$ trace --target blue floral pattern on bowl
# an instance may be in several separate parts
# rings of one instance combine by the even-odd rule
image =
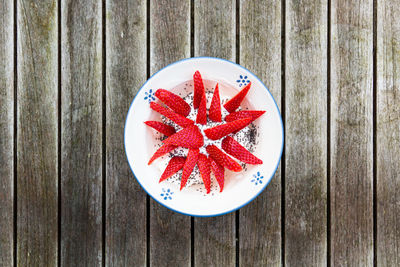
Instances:
[[[239,74],[239,79],[235,81],[238,83],[239,87],[241,87],[246,85],[251,82],[250,81],[250,79],[249,81],[248,76],[240,75]]]
[[[169,189],[164,189],[163,187],[162,191],[164,192],[159,195],[165,200],[172,200],[172,197],[171,196],[175,193],[173,192]]]
[[[255,174],[253,174],[253,179],[250,181],[252,182],[256,185],[264,183],[263,182],[263,180],[261,180],[265,177],[261,175],[259,171]]]
[[[154,93],[152,89],[148,89],[150,90],[147,92],[145,92],[145,95],[144,100],[148,100],[149,103],[153,101],[155,101]]]

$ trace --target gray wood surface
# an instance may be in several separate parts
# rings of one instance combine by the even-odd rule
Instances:
[[[61,84],[62,88],[61,99],[62,104],[61,113],[61,203],[61,266],[99,266],[102,262],[102,135],[102,4],[101,0],[85,1],[70,0],[62,1],[61,34]]]
[[[327,0],[307,0],[305,1],[290,1],[286,3],[285,34],[285,72],[286,98],[285,102],[286,118],[286,131],[285,212],[285,266],[325,266],[327,262]]]
[[[400,178],[400,76],[400,0],[394,1],[379,1],[377,8],[377,15],[378,19],[377,24],[377,96],[377,131],[376,135],[377,149],[376,155],[377,165],[377,256],[377,262],[379,266],[400,266]]]
[[[201,0],[195,1],[194,12],[194,46],[195,56],[211,56],[223,58],[233,61],[236,61],[236,5],[234,0],[212,1]],[[235,266],[235,260],[236,242],[235,237],[236,233],[235,228],[235,212],[230,214],[217,217],[207,218],[194,218],[194,260],[195,266]]]
[[[242,0],[240,6],[240,64],[253,72],[264,82],[271,92],[280,107],[281,94],[281,1],[269,0],[257,1],[259,2]],[[257,197],[254,201],[240,210],[239,231],[239,243],[240,251],[239,258],[240,266],[281,266],[281,237],[281,176],[279,168],[276,174],[264,192]]]
[[[14,154],[13,150],[14,136],[14,21],[13,23],[14,8],[13,1],[7,0],[0,4],[0,40],[0,163],[0,219],[0,266],[11,266],[13,262],[13,230],[14,186],[14,164],[13,160]]]
[[[362,1],[334,0],[331,4],[331,96],[331,213],[331,266],[373,266],[373,144],[372,140],[373,134],[373,42],[373,0]]]
[[[163,67],[177,60],[190,56],[190,1],[186,0],[173,1],[163,0],[150,0],[150,74],[153,74]],[[191,262],[191,226],[190,217],[176,213],[162,206],[151,199],[150,202],[150,251],[149,260],[151,266],[189,266]]]
[[[18,211],[17,226],[17,266],[57,266],[57,261],[58,175],[58,152],[57,145],[58,141],[57,132],[58,121],[57,116],[58,102],[57,45],[58,36],[57,23],[57,1],[26,1],[20,0],[17,6],[17,20],[18,52],[17,73],[18,77],[17,100],[17,188],[18,200],[17,207]]]
[[[127,162],[124,147],[124,130],[125,118],[132,100],[139,89],[146,79],[146,1],[142,0],[132,1],[107,0],[106,5],[106,117],[106,231],[106,266],[146,266],[146,195],[134,178]]]

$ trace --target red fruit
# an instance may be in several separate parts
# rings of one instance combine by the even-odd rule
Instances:
[[[167,136],[170,136],[176,132],[175,128],[169,125],[167,125],[161,122],[155,121],[146,121],[145,124],[153,128],[159,132]]]
[[[228,136],[222,141],[222,145],[221,146],[224,151],[239,160],[246,163],[255,165],[264,163],[259,159],[248,151],[248,150],[235,140],[232,137]]]
[[[197,164],[200,171],[201,176],[204,184],[207,191],[207,194],[210,193],[211,182],[210,178],[210,174],[211,170],[210,167],[210,163],[206,155],[200,153],[199,156]]]
[[[267,111],[249,110],[243,110],[239,111],[231,113],[225,117],[225,121],[228,122],[229,122],[240,119],[251,117],[253,122],[255,120],[266,112]]]
[[[198,123],[204,125],[207,123],[207,116],[206,111],[207,113],[206,104],[206,96],[204,91],[203,94],[197,113],[196,123]]]
[[[230,122],[217,126],[204,130],[205,135],[210,139],[213,140],[217,140],[231,133],[239,131],[248,125],[252,120],[252,118],[247,118],[243,119],[237,120]]]
[[[151,109],[152,109],[157,112],[171,120],[180,126],[184,128],[194,124],[194,121],[191,120],[182,116],[167,108],[161,105],[154,102],[151,102],[150,105]]]
[[[204,145],[204,139],[202,134],[196,125],[193,125],[183,129],[169,137],[163,141],[166,145],[167,144],[184,147],[187,148],[198,148]]]
[[[231,99],[227,102],[224,104],[224,108],[230,113],[234,112],[240,105],[243,100],[247,94],[251,86],[251,82],[248,84]]]
[[[235,161],[218,148],[214,145],[208,145],[206,149],[211,158],[213,158],[216,162],[222,166],[223,166],[232,171],[237,172],[241,171],[242,169],[241,165]]]
[[[220,122],[222,121],[221,117],[221,108],[219,92],[218,83],[217,84],[215,88],[211,104],[209,112],[209,119],[215,122]]]
[[[201,75],[199,71],[196,71],[193,76],[194,86],[194,92],[193,105],[195,109],[199,108],[201,100],[203,93],[205,90],[203,82]]]
[[[190,149],[188,153],[188,155],[184,164],[183,169],[181,181],[181,185],[180,190],[186,185],[187,181],[195,166],[198,160],[199,153],[199,149]]]
[[[179,96],[167,90],[163,89],[159,89],[155,92],[155,96],[158,98],[165,104],[174,111],[179,114],[185,117],[189,115],[191,109],[189,105]]]
[[[224,191],[223,190],[224,184],[224,167],[219,164],[213,159],[210,156],[209,159],[211,167],[212,172],[213,172],[216,179],[218,183],[220,188],[220,192]]]
[[[177,172],[181,169],[182,169],[186,160],[186,158],[185,157],[181,157],[175,156],[170,160],[159,181],[160,182],[161,182],[167,179]]]
[[[173,145],[165,144],[159,148],[154,154],[149,161],[148,164],[149,165],[156,159],[177,148],[177,146]]]

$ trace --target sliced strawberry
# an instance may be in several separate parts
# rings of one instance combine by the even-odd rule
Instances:
[[[210,163],[206,155],[200,153],[199,156],[197,164],[200,171],[201,176],[204,184],[207,191],[207,194],[210,193],[211,182],[210,178],[210,174],[211,170],[210,167]]]
[[[203,82],[201,75],[199,71],[196,71],[193,76],[194,86],[194,92],[193,105],[195,109],[199,108],[201,100],[203,93],[205,90]]]
[[[163,141],[166,145],[167,144],[184,147],[187,148],[198,148],[204,145],[204,139],[202,134],[199,129],[196,125],[193,125],[183,129],[169,137]]]
[[[170,109],[163,106],[155,102],[151,102],[150,105],[151,109],[152,109],[157,112],[171,120],[180,126],[184,128],[186,127],[194,124],[194,121],[190,120],[191,119],[186,118],[181,115],[177,113],[176,113]]]
[[[197,113],[196,123],[198,123],[204,125],[207,123],[207,116],[206,111],[207,113],[206,104],[206,96],[204,91],[203,94]]]
[[[248,84],[231,99],[227,102],[224,104],[224,108],[230,113],[234,112],[240,105],[243,100],[247,94],[251,86],[251,82]]]
[[[159,132],[167,136],[170,136],[176,132],[175,128],[169,125],[167,125],[161,122],[155,121],[146,121],[145,124],[153,128]]]
[[[219,92],[218,83],[217,83],[215,88],[211,104],[209,112],[209,119],[215,122],[220,122],[222,121],[221,116],[221,108]]]
[[[251,153],[244,147],[238,142],[228,135],[224,140],[223,138],[222,144],[221,146],[224,151],[232,156],[237,159],[241,161],[246,163],[255,165],[264,163],[263,162],[263,161],[258,158]]]
[[[179,96],[167,90],[163,89],[159,89],[155,92],[155,96],[158,98],[165,104],[174,111],[179,114],[185,117],[189,115],[191,109],[188,103],[187,103]]]
[[[252,118],[247,118],[243,119],[237,120],[220,125],[204,130],[205,135],[210,139],[213,140],[217,140],[231,133],[236,132],[242,129],[248,125],[252,120]]]
[[[181,180],[181,184],[180,191],[186,185],[187,181],[195,166],[198,160],[199,153],[199,149],[190,149],[187,157],[183,167],[183,171]]]
[[[220,188],[220,192],[222,192],[224,187],[224,167],[219,164],[211,157],[209,157],[209,159],[211,167],[212,172],[213,172],[216,179],[218,183]]]
[[[161,182],[167,179],[177,172],[181,169],[182,169],[186,160],[186,158],[185,157],[181,157],[175,156],[170,160],[159,181],[160,182]]]
[[[240,110],[242,111],[238,111],[231,113],[225,117],[225,121],[228,122],[234,121],[235,120],[242,119],[250,117],[251,117],[253,122],[255,120],[258,118],[266,112],[267,111],[249,110]]]
[[[177,148],[177,146],[168,144],[165,144],[159,148],[154,154],[149,161],[148,164],[149,165],[156,159]]]
[[[241,171],[242,169],[241,165],[235,161],[214,145],[210,145],[206,147],[206,149],[211,158],[213,158],[216,162],[222,166],[223,166],[232,171],[237,172]]]

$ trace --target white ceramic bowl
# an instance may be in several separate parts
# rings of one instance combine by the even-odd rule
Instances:
[[[138,182],[151,197],[164,206],[179,213],[194,216],[217,216],[237,210],[247,204],[263,191],[272,178],[278,166],[281,157],[283,146],[283,125],[279,110],[274,99],[267,88],[253,73],[241,66],[223,59],[207,57],[199,57],[181,60],[167,66],[152,76],[142,87],[138,92],[131,105],[125,122],[125,149],[129,164]],[[264,161],[262,165],[247,165],[244,171],[237,173],[225,171],[225,184],[223,192],[219,193],[219,188],[212,174],[212,191],[209,195],[204,193],[203,184],[192,185],[188,184],[181,192],[179,188],[179,181],[171,182],[172,178],[159,184],[159,179],[168,161],[168,155],[156,160],[150,167],[147,162],[161,143],[159,134],[143,123],[148,120],[161,120],[161,115],[150,109],[149,102],[156,100],[154,93],[159,87],[184,95],[194,88],[191,86],[193,74],[196,70],[200,71],[205,82],[205,87],[212,91],[215,81],[219,83],[221,99],[228,99],[234,95],[246,84],[251,81],[252,85],[243,105],[256,110],[266,110],[266,113],[255,121],[258,135],[253,154]],[[176,176],[181,175],[181,170]],[[207,105],[209,108],[210,100]]]

